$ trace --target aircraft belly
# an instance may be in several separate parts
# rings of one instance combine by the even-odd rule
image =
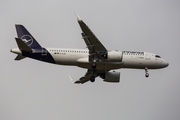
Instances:
[[[77,59],[81,58],[82,57],[84,56],[80,56],[72,54],[64,54],[66,55],[62,54],[56,54],[54,55],[53,53],[53,57],[54,59],[56,64],[63,65],[77,65]]]
[[[103,62],[105,63],[100,63],[97,65],[97,69],[103,70],[107,70],[116,69],[122,68],[123,62]]]
[[[71,56],[57,55],[58,56],[54,56],[54,57],[56,64],[65,65],[74,65],[76,60],[76,59]]]
[[[101,70],[106,70],[117,69],[122,68],[123,62],[97,62],[97,64],[96,69]],[[90,69],[92,69],[92,63],[86,62],[77,62],[78,67]]]

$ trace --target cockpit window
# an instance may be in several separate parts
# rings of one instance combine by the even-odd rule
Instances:
[[[155,55],[155,57],[160,58],[162,58],[158,55]]]

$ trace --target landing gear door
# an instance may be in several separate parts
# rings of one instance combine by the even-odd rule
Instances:
[[[149,53],[145,53],[145,58],[146,60],[150,60],[150,54]]]

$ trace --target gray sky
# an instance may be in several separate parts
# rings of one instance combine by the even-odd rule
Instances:
[[[180,83],[179,70],[180,66],[179,62],[180,58],[179,56],[180,46],[179,48],[180,30],[180,0],[111,0],[107,1],[101,0],[26,0],[0,0],[0,38],[1,42],[0,47],[1,52],[0,73],[0,120],[79,120],[156,120],[180,120],[180,95]],[[76,80],[85,74],[86,70],[77,67],[61,66],[51,64],[37,61],[27,58],[20,61],[14,61],[16,55],[10,52],[10,48],[16,48],[17,46],[14,38],[17,37],[14,24],[23,24],[42,46],[48,47],[71,48],[85,48],[85,44],[80,35],[81,31],[74,14],[75,10],[83,20],[92,30],[107,49],[129,50],[150,52],[158,54],[170,63],[168,68],[156,70],[149,70],[150,78],[144,78],[145,70],[123,69],[116,70],[121,72],[121,82],[117,84],[103,82],[101,78],[96,79],[95,83],[88,83],[81,85],[73,85],[68,77],[69,73]]]

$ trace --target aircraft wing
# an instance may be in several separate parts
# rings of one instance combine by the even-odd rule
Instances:
[[[80,82],[82,84],[89,81],[91,76],[93,75],[93,70],[88,70],[85,75],[78,80],[76,81],[73,80],[71,76],[69,76],[72,82],[75,83],[79,84]],[[94,77],[98,77],[99,76],[98,72],[95,72],[94,75]]]
[[[107,50],[103,45],[94,34],[87,25],[83,22],[79,16],[75,13],[79,24],[81,28],[83,33],[82,32],[82,37],[84,40],[86,44],[88,49],[89,49],[89,52],[90,56],[95,56],[93,55],[101,56],[102,54],[107,52]],[[94,57],[90,57],[89,61],[90,60],[91,62]]]

